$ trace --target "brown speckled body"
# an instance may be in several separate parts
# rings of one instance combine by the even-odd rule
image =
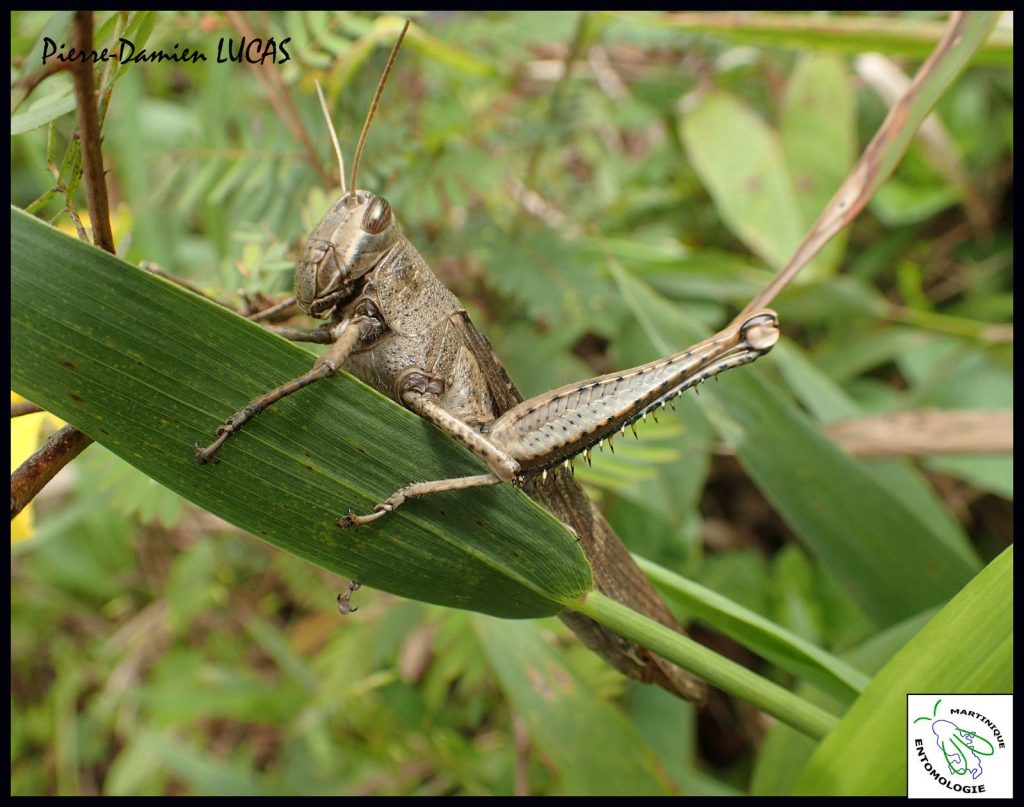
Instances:
[[[339,526],[353,529],[383,518],[412,498],[507,482],[516,483],[575,532],[591,564],[597,589],[674,630],[682,631],[600,512],[592,505],[569,471],[573,457],[588,450],[685,390],[722,371],[752,361],[772,348],[779,336],[777,315],[768,310],[757,312],[693,347],[631,369],[577,382],[524,401],[488,342],[470,321],[459,300],[435,276],[413,245],[404,237],[386,199],[358,189],[345,194],[330,209],[310,237],[296,272],[296,302],[303,312],[330,322],[314,333],[314,340],[331,344],[308,372],[251,401],[223,423],[209,447],[195,446],[196,462],[207,465],[226,440],[276,401],[344,369],[448,433],[487,463],[490,473],[407,484],[366,514],[349,513],[339,519]],[[561,617],[587,645],[629,677],[654,683],[691,700],[701,700],[706,687],[694,676],[579,614],[567,612]]]
[[[350,303],[346,310],[355,310],[363,299],[372,301],[388,329],[372,344],[356,349],[345,362],[344,369],[384,394],[400,402],[395,385],[408,370],[416,369],[445,382],[437,401],[446,411],[468,424],[478,427],[494,419],[494,406],[486,385],[463,382],[474,378],[479,372],[474,354],[465,341],[457,324],[466,314],[459,300],[436,277],[416,250],[403,236],[368,277],[359,297]]]
[[[487,463],[491,473],[405,485],[367,515],[349,514],[338,520],[339,527],[359,527],[385,516],[412,497],[514,481],[576,534],[591,564],[597,589],[678,632],[683,632],[612,529],[568,471],[570,460],[696,383],[723,370],[754,359],[771,348],[779,336],[774,312],[760,312],[742,324],[690,349],[627,371],[570,385],[524,402],[487,340],[472,324],[458,299],[440,283],[413,245],[403,235],[387,200],[355,186],[361,150],[385,82],[408,26],[408,20],[392,51],[365,122],[353,163],[351,189],[346,192],[342,166],[342,194],[311,233],[295,274],[296,304],[304,313],[330,322],[309,341],[326,341],[330,345],[308,372],[251,401],[218,427],[216,439],[208,446],[195,445],[195,462],[208,465],[224,442],[273,403],[344,369],[450,434]],[[702,701],[707,687],[699,679],[582,615],[566,611],[561,618],[591,648],[627,676],[655,684],[690,700]],[[338,599],[342,612],[352,611],[347,597]]]
[[[512,409],[523,400],[483,335],[473,327],[458,299],[439,281],[410,242],[403,237],[367,277],[359,295],[344,308],[346,317],[370,300],[387,328],[375,341],[352,352],[343,368],[399,403],[399,381],[411,371],[421,371],[444,384],[436,400],[447,411],[484,434],[501,414]],[[616,534],[569,472],[558,467],[543,478],[536,476],[525,483],[524,490],[575,532],[592,566],[598,590],[678,631],[683,632]],[[702,700],[706,686],[687,672],[580,615],[566,611],[561,618],[592,649],[627,676],[659,685],[690,700]]]

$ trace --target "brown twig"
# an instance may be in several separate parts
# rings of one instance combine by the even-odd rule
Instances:
[[[115,249],[109,218],[109,206],[106,191],[92,66],[87,62],[80,62],[74,72],[74,81],[83,159],[83,168],[94,243],[114,255]],[[75,13],[73,27],[73,40],[75,48],[81,53],[91,52],[93,43],[93,21],[91,12],[79,11]]]
[[[968,222],[976,237],[986,239],[991,236],[993,226],[992,215],[985,200],[968,176],[953,139],[937,114],[933,112],[926,117],[919,128],[916,137],[930,158],[933,164],[961,194],[960,202],[965,212]],[[895,105],[908,88],[910,81],[895,62],[880,53],[868,53],[859,55],[855,62],[856,71],[878,94],[890,106]]]
[[[277,70],[250,63],[249,66],[263,86],[269,101],[291,134],[301,145],[305,154],[306,161],[316,172],[327,187],[334,187],[335,179],[326,171],[307,132],[290,93]],[[259,37],[243,13],[238,11],[226,11],[225,14],[233,28],[248,41]]]
[[[80,240],[86,243],[91,243],[89,236],[79,215],[70,194],[66,188],[61,188],[65,194],[66,210],[76,230],[76,232]]]
[[[59,471],[93,442],[91,438],[72,426],[65,426],[58,431],[11,475],[11,519],[13,520],[23,509]]]
[[[923,65],[898,102],[893,105],[883,123],[863,152],[860,159],[821,214],[787,263],[738,315],[735,322],[740,323],[751,314],[767,305],[825,245],[836,234],[859,214],[885,179],[892,173],[904,152],[916,127],[908,129],[908,123],[923,100],[922,87],[941,63],[956,61],[950,57],[964,41],[966,29],[972,26],[979,12],[952,12],[943,38]],[[967,51],[965,58],[973,51]]]
[[[935,455],[1007,455],[1013,452],[1013,410],[949,410],[925,409],[852,418],[823,424],[822,429],[842,450],[852,456],[868,458],[909,457],[927,457]],[[735,447],[719,442],[713,448],[718,456],[735,457]]]
[[[982,335],[985,340],[992,343],[1013,343],[1013,324],[1006,324],[1004,325],[995,325],[991,326],[984,331]]]
[[[11,418],[14,418],[44,411],[40,406],[28,401],[11,402]]]

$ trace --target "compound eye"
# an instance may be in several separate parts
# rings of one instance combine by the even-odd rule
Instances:
[[[374,235],[379,234],[385,230],[390,223],[392,218],[391,208],[389,204],[385,199],[378,197],[369,205],[363,217],[361,225],[363,230],[368,233]]]

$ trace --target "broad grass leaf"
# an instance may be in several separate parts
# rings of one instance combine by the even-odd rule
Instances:
[[[708,189],[723,220],[737,237],[771,267],[780,268],[793,253],[806,229],[777,133],[741,101],[722,91],[713,91],[703,98],[698,107],[683,116],[682,131],[688,154],[703,182]]]
[[[407,482],[479,473],[485,466],[430,425],[344,375],[316,385],[272,408],[226,445],[216,466],[197,467],[192,460],[192,443],[209,440],[219,422],[251,398],[309,369],[311,354],[194,295],[67,236],[12,208],[12,383],[19,392],[75,425],[160,483],[262,539],[325,568],[402,596],[509,617],[550,616],[591,587],[591,571],[577,542],[551,515],[509,486],[428,497],[371,526],[343,532],[334,522],[349,509],[364,512]]]
[[[798,61],[787,84],[779,121],[780,140],[805,229],[810,227],[844,180],[856,158],[856,132],[855,103],[846,64],[835,55],[815,53],[806,55]],[[848,231],[844,230],[829,242],[804,273],[809,276],[819,278],[833,275],[844,254]]]
[[[1009,548],[994,560],[928,623],[873,679],[871,684],[813,755],[796,786],[797,795],[904,795],[906,791],[906,693],[1001,693],[1013,690],[1013,609],[1006,606],[1012,597],[1013,577],[1013,547]]]
[[[532,623],[499,623],[478,617],[474,623],[495,673],[517,714],[523,718],[533,741],[554,763],[561,776],[563,792],[584,795],[664,795],[674,792],[674,787],[661,770],[653,750],[621,711],[599,698],[573,671]]]

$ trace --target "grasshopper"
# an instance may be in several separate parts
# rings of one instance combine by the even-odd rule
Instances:
[[[308,372],[259,397],[228,418],[209,447],[195,446],[195,460],[207,465],[227,439],[273,403],[313,383],[347,371],[454,437],[486,463],[488,473],[405,485],[367,514],[347,513],[337,523],[349,529],[377,521],[418,496],[511,482],[544,506],[577,535],[592,566],[597,589],[673,629],[682,631],[616,534],[573,477],[572,462],[581,454],[589,461],[591,450],[682,392],[727,369],[751,362],[771,349],[779,335],[777,316],[770,310],[758,311],[693,347],[634,368],[574,383],[524,401],[484,335],[474,327],[458,298],[439,281],[415,247],[403,235],[388,201],[356,186],[359,159],[379,99],[408,26],[407,21],[389,57],[358,141],[348,191],[342,157],[322,92],[320,98],[338,157],[343,193],[310,235],[295,274],[296,303],[305,314],[328,322],[317,331],[284,334],[292,338],[329,343],[329,347]],[[561,618],[591,648],[628,677],[656,684],[687,699],[701,701],[707,688],[701,680],[579,614],[565,612]],[[342,611],[351,610],[346,596]]]

